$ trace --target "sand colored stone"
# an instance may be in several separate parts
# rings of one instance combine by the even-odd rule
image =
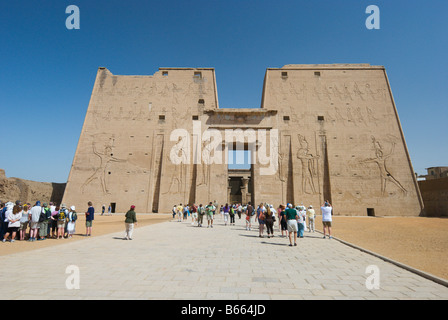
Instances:
[[[7,178],[4,170],[0,168],[0,200],[4,202],[20,200],[23,203],[29,203],[33,204],[37,201],[46,202],[54,201],[53,202],[61,203],[61,202],[66,184],[62,183],[38,182],[14,177]]]
[[[225,226],[222,218],[218,216],[213,229],[193,227],[190,222],[168,221],[136,228],[133,241],[122,241],[123,225],[114,233],[93,236],[72,241],[62,240],[53,246],[38,248],[39,243],[29,243],[37,249],[3,256],[0,262],[1,269],[9,272],[2,274],[2,291],[0,297],[5,300],[19,300],[28,299],[39,300],[116,299],[221,300],[230,301],[279,299],[283,300],[366,299],[420,299],[443,300],[448,298],[448,289],[445,283],[435,282],[411,271],[342,243],[336,239],[323,239],[320,233],[306,233],[304,239],[298,239],[298,247],[289,247],[287,238],[258,238],[258,230],[246,231],[244,220],[237,219],[235,226]],[[370,266],[376,266],[379,271],[379,288],[375,289],[367,286],[370,275],[365,269]],[[67,272],[67,267],[78,267],[80,289],[72,290],[72,274]],[[376,224],[379,218],[347,218],[354,220],[357,227]],[[335,220],[335,235],[343,236],[336,231],[343,224]],[[1,249],[13,246],[18,243],[0,243]],[[401,238],[403,244],[410,243],[410,238],[405,236]],[[101,225],[98,218],[97,230]],[[384,227],[383,232],[391,229]]]
[[[370,251],[444,279],[448,280],[448,260],[445,252],[448,245],[448,239],[446,232],[448,225],[448,219],[438,218],[408,217],[390,217],[384,218],[362,217],[335,217],[333,224],[333,235],[338,238]],[[61,240],[50,239],[31,243],[24,241],[0,244],[0,255],[5,256],[9,254],[30,251],[51,246],[64,244],[85,239],[82,235],[85,231],[84,217],[80,216],[74,238]],[[94,222],[93,237],[124,231],[124,214],[117,214],[113,216],[103,216],[97,215]],[[138,222],[137,228],[172,220],[170,214],[137,214]],[[322,231],[321,224],[321,217],[317,216],[316,229]],[[221,229],[222,218],[217,216],[217,224]],[[278,234],[277,227],[274,232]]]
[[[152,76],[135,76],[115,75],[105,68],[99,68],[63,199],[65,203],[79,207],[91,200],[97,207],[111,202],[117,212],[126,210],[133,203],[146,212],[169,212],[174,204],[217,202],[221,204],[234,200],[229,191],[228,152],[234,148],[250,150],[254,162],[251,166],[249,181],[246,175],[241,175],[241,197],[253,203],[292,203],[318,206],[328,199],[334,206],[334,215],[417,216],[423,213],[423,205],[389,83],[384,67],[365,64],[336,64],[332,65],[287,65],[281,68],[267,68],[265,75],[260,108],[244,109],[219,108],[217,82],[214,68],[161,68]]]

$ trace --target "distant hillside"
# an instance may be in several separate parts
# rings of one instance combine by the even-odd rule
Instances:
[[[37,182],[13,177],[11,178],[7,178],[4,170],[0,168],[0,200],[3,202],[20,200],[24,203],[29,203],[33,204],[37,201],[46,202],[55,202],[59,204],[62,200],[66,184],[64,183]]]

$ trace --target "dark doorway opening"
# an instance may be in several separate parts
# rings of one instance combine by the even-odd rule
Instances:
[[[242,185],[242,181],[240,177],[229,177],[229,182],[230,192],[229,197],[230,197],[229,201],[230,203],[228,204],[241,203],[242,201],[242,194],[241,189]]]
[[[247,143],[243,143],[240,145],[234,144],[229,144],[228,157],[228,182],[229,180],[228,189],[229,187],[227,201],[229,204],[254,202],[253,186],[254,166],[252,163],[254,145],[250,145]]]
[[[116,203],[111,203],[111,213],[115,213],[116,207]]]
[[[374,208],[367,208],[367,214],[368,216],[372,216],[374,217],[375,215]]]

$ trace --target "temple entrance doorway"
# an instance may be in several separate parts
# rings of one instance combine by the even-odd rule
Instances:
[[[249,202],[253,202],[253,166],[251,163],[251,152],[246,145],[243,150],[229,150],[228,169],[228,185],[227,204],[246,204]]]

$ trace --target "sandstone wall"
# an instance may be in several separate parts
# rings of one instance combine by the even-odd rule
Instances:
[[[367,215],[367,209],[376,216],[397,215],[418,215],[422,213],[423,205],[409,155],[389,83],[384,67],[365,64],[350,65],[288,65],[278,69],[271,68],[266,71],[262,108],[278,109],[277,126],[281,131],[280,140],[280,149],[285,163],[283,172],[289,171],[290,175],[282,182],[292,202],[308,204],[322,204],[325,199],[331,200],[336,214],[351,215]],[[272,194],[273,190],[264,188],[265,193]]]
[[[16,200],[20,200],[24,203],[29,203],[33,204],[37,201],[46,202],[52,202],[61,203],[66,183],[57,183],[39,182],[10,177],[12,178],[7,178],[3,169],[0,169],[0,200],[4,202],[10,201],[15,202]]]
[[[217,108],[216,83],[213,69],[205,68],[164,68],[150,76],[116,76],[104,68],[99,68],[73,163],[68,180],[64,201],[84,208],[89,200],[99,207],[103,204],[116,203],[116,211],[123,212],[134,204],[139,212],[168,212],[174,204],[185,203],[195,200],[204,202],[213,197],[219,197],[219,186],[227,183],[227,176],[214,177],[216,184],[208,184],[207,190],[193,188],[191,182],[198,171],[197,166],[181,164],[176,166],[170,159],[170,151],[177,146],[180,154],[183,144],[192,144],[193,137],[187,137],[188,141],[180,141],[171,135],[175,129],[183,129],[190,133],[193,132],[193,121],[200,123],[205,128],[206,115],[203,110]],[[186,157],[192,158],[191,151]]]
[[[443,178],[435,179],[423,181],[418,181],[420,189],[424,203],[426,216],[433,217],[448,217],[448,177]]]
[[[251,150],[252,158],[256,160],[251,169],[251,199],[253,203],[267,202],[275,205],[289,203],[318,206],[328,199],[334,206],[334,213],[343,215],[414,216],[421,214],[423,205],[386,73],[384,67],[364,64],[348,65],[288,65],[281,68],[268,68],[265,75],[261,107],[257,109],[233,109],[219,108],[214,68],[162,68],[152,76],[130,76],[114,75],[105,68],[99,68],[63,199],[65,203],[83,207],[91,200],[98,209],[102,204],[114,203],[118,212],[126,211],[133,204],[139,212],[169,212],[175,203],[206,203],[216,200],[220,205],[228,201],[228,151],[236,145]],[[221,160],[208,165],[203,156],[206,149]],[[270,156],[268,163],[259,161],[259,154]],[[228,130],[235,133],[235,140],[226,139]],[[180,163],[174,163],[172,158],[183,159]],[[255,133],[256,138],[251,140],[250,133]]]

